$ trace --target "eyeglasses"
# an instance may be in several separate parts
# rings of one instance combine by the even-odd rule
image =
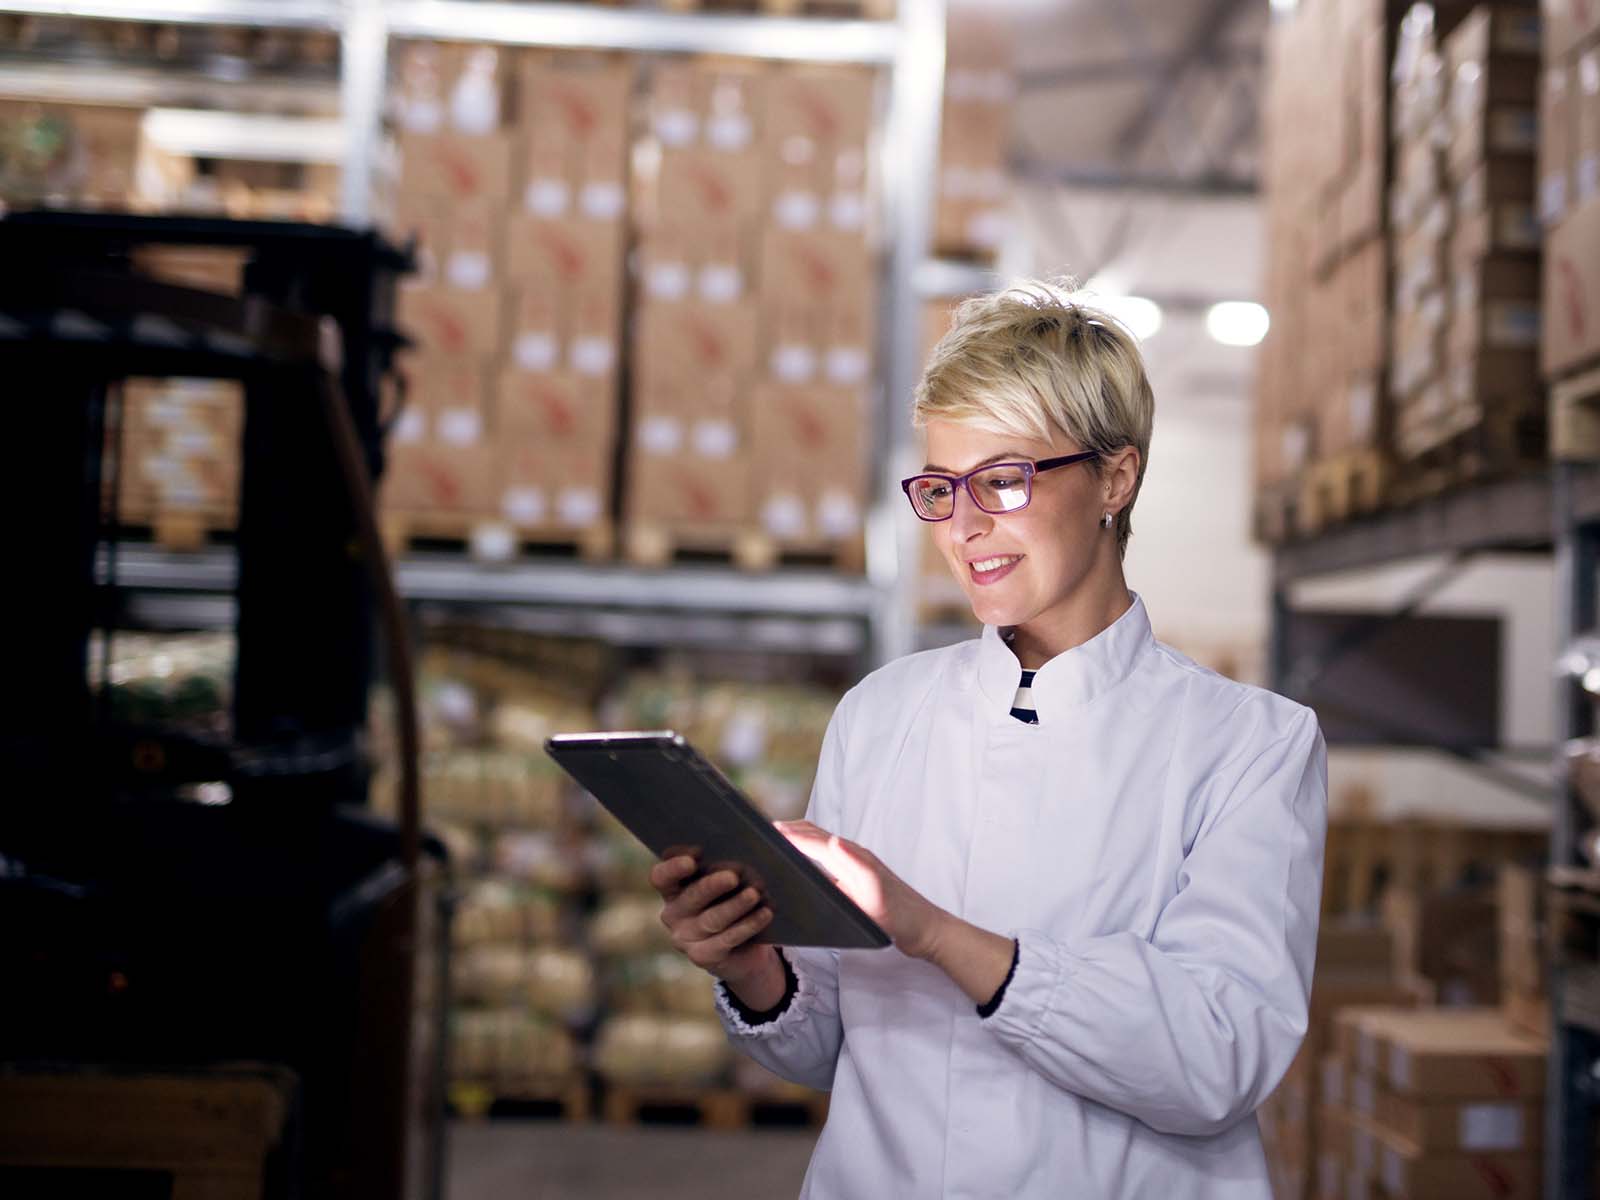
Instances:
[[[989,464],[959,476],[940,474],[921,474],[902,480],[901,485],[916,515],[925,522],[939,522],[952,518],[957,489],[964,488],[980,510],[993,515],[1011,513],[1026,508],[1031,500],[1032,480],[1036,473],[1076,464],[1098,457],[1098,452],[1092,450],[1071,455],[1040,460],[1036,462],[1019,461]]]

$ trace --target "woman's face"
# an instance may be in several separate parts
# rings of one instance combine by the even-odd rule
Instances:
[[[929,525],[936,545],[957,577],[981,623],[1000,626],[1023,626],[1067,604],[1091,570],[1107,554],[1118,560],[1115,533],[1100,526],[1102,516],[1107,510],[1107,486],[1091,461],[1041,472],[1033,478],[1030,503],[1018,511],[996,515],[979,509],[965,488],[957,490],[952,518]],[[1033,461],[1076,453],[1084,449],[1063,436],[1049,442],[987,431],[936,419],[926,425],[928,471],[959,475],[992,461]]]

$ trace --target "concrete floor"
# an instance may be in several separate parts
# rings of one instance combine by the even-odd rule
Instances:
[[[743,1200],[790,1200],[797,1195],[815,1139],[815,1130],[762,1130],[734,1133],[667,1127],[622,1127],[599,1124],[500,1120],[454,1123],[451,1127],[447,1200],[703,1200],[717,1196],[739,1197]]]

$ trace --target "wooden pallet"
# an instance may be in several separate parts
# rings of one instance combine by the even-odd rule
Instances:
[[[1397,435],[1397,454],[1402,461],[1396,467],[1393,494],[1398,503],[1408,503],[1434,496],[1463,485],[1537,468],[1546,461],[1548,417],[1543,409],[1477,411],[1463,410],[1445,414],[1412,428],[1402,437]]]
[[[549,1117],[570,1121],[586,1121],[594,1114],[593,1093],[588,1083],[581,1079],[553,1080],[497,1080],[455,1080],[447,1087],[447,1098],[450,1109],[457,1116],[468,1119],[482,1119],[486,1117]]]
[[[119,514],[119,536],[122,541],[149,541],[165,549],[180,552],[193,552],[219,541],[231,541],[237,534],[237,516],[230,510],[197,509],[149,511]]]
[[[570,558],[587,562],[609,561],[615,553],[615,530],[608,520],[580,529],[555,528],[525,529],[495,518],[457,514],[384,511],[379,520],[386,548],[393,557],[412,551],[443,551],[462,554],[482,562],[501,562],[534,557]]]
[[[1332,457],[1309,465],[1302,476],[1299,505],[1294,515],[1297,532],[1308,535],[1381,509],[1387,500],[1393,475],[1390,462],[1383,453],[1375,449],[1367,449]]]
[[[604,1092],[603,1113],[609,1123],[623,1125],[660,1124],[697,1125],[705,1128],[729,1131],[779,1124],[819,1127],[827,1117],[828,1097],[824,1093],[771,1094],[749,1093],[736,1088],[609,1085]]]
[[[758,529],[676,528],[635,523],[628,527],[623,539],[623,557],[633,565],[658,568],[680,563],[703,562],[730,565],[745,571],[762,572],[781,567],[813,566],[850,574],[860,574],[864,570],[865,546],[860,536],[835,542],[813,542],[795,543],[781,541]]]

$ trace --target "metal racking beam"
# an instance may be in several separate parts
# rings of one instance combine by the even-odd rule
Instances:
[[[135,0],[0,0],[0,13],[172,24],[221,25],[340,30],[344,19],[344,7],[340,0]]]

